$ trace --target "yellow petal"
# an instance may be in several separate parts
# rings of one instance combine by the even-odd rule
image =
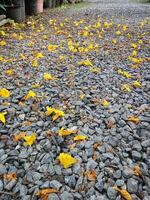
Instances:
[[[71,156],[70,154],[66,153],[60,153],[59,158],[60,163],[63,165],[65,169],[69,168],[70,167],[74,164],[76,163],[76,159]]]
[[[64,130],[63,126],[59,131],[59,136],[66,136],[77,132],[77,130],[72,130],[74,129],[70,130],[72,129]]]
[[[1,112],[0,115],[0,120],[4,125],[6,123],[5,116],[7,113],[8,112]]]
[[[141,83],[138,81],[134,81],[133,85],[135,88],[140,87],[142,87]]]
[[[122,84],[122,90],[124,91],[131,92],[130,86],[127,84]]]
[[[47,106],[46,109],[46,115],[49,116],[53,113],[55,109],[51,107]]]
[[[39,53],[36,54],[36,58],[39,59],[40,58],[44,58],[44,55],[43,54],[39,52]]]
[[[105,108],[106,107],[110,106],[110,103],[106,100],[104,100],[102,104]]]
[[[31,90],[30,90],[27,95],[25,99],[27,100],[31,98],[35,98],[36,97],[36,93]]]
[[[10,92],[5,88],[1,88],[3,89],[0,89],[0,97],[7,98],[11,97],[10,96]]]
[[[129,118],[128,116],[128,121],[138,124],[140,121],[139,117],[131,116]]]
[[[32,133],[32,134],[28,136],[24,136],[23,138],[25,141],[24,145],[26,146],[30,146],[35,142],[36,138],[36,134],[34,133]]]
[[[129,192],[123,189],[121,189],[116,186],[112,188],[114,188],[117,192],[118,191],[121,196],[126,200],[132,200],[132,196],[128,193]]]
[[[74,137],[74,141],[79,141],[88,139],[87,138],[87,136],[82,135],[78,135]]]
[[[44,73],[43,77],[45,81],[46,79],[46,81],[49,80],[54,80],[54,78],[51,74],[47,73]]]

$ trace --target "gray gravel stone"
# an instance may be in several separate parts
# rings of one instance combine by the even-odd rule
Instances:
[[[127,180],[127,188],[128,192],[133,193],[135,193],[136,194],[138,190],[138,181],[132,178],[131,178]]]
[[[60,200],[57,194],[52,194],[54,193],[50,194],[48,197],[48,200]]]
[[[109,187],[107,190],[107,194],[109,198],[109,199],[114,200],[116,200],[118,192],[117,194],[117,191],[114,190],[113,187]]]
[[[140,153],[137,151],[132,151],[132,158],[137,161],[139,161],[141,158],[141,153]]]
[[[146,147],[150,147],[150,139],[148,140],[146,140],[141,143],[142,146],[148,148]]]
[[[59,181],[55,180],[51,181],[50,182],[50,187],[55,188],[53,189],[59,190],[62,186],[62,185]]]
[[[3,183],[1,179],[0,181],[0,191],[4,190],[3,189]]]
[[[66,191],[65,191],[60,195],[60,199],[63,200],[74,200],[74,198],[72,194]]]
[[[122,173],[125,178],[129,178],[133,176],[133,174],[132,170],[126,167],[126,168],[123,169]]]

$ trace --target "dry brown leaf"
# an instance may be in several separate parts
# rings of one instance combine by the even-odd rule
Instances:
[[[53,193],[57,193],[58,191],[56,189],[48,188],[46,189],[42,189],[37,192],[36,193],[35,195],[43,199],[44,200],[48,200],[48,198],[49,194]]]
[[[29,121],[25,121],[20,124],[23,126],[29,126],[33,123]]]
[[[18,134],[13,134],[12,137],[15,142],[17,142],[23,138],[25,135],[26,137],[26,133],[25,132],[21,132]]]
[[[93,147],[95,149],[98,147],[102,146],[104,144],[102,142],[98,142],[94,144]]]
[[[141,176],[142,174],[141,168],[138,166],[134,166],[132,170],[133,170],[133,174],[137,176]]]
[[[4,179],[10,181],[18,179],[17,178],[16,173],[12,172],[13,173],[4,174]]]
[[[96,171],[94,170],[87,170],[85,173],[85,175],[89,181],[95,181],[97,177]]]

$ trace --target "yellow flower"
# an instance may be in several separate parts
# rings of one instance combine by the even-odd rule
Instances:
[[[128,30],[128,26],[125,25],[122,27],[124,31]]]
[[[32,60],[34,61],[30,64],[34,67],[38,67],[39,64],[37,60]]]
[[[44,55],[43,54],[39,52],[39,53],[36,54],[36,58],[39,59],[40,58],[44,58]]]
[[[131,59],[134,64],[138,64],[142,62],[144,60],[137,58],[131,58]]]
[[[77,132],[77,130],[72,130],[74,129],[70,130],[72,129],[64,130],[64,127],[63,127],[59,130],[59,134],[58,132],[59,136],[69,136],[67,135],[73,134]]]
[[[70,154],[66,153],[60,153],[59,158],[60,163],[64,166],[65,170],[66,169],[70,167],[77,162],[75,158],[73,158]]]
[[[22,34],[21,36],[20,34],[18,37],[18,40],[22,40],[23,38]]]
[[[52,118],[53,123],[55,121],[60,117],[64,117],[65,115],[63,111],[56,109],[54,111],[55,114]]]
[[[5,46],[6,45],[6,41],[2,40],[0,43],[0,46]]]
[[[57,120],[59,117],[64,117],[65,115],[66,114],[62,111],[48,106],[46,108],[46,115],[49,116],[53,114],[54,114],[52,118],[53,121]]]
[[[20,53],[20,59],[25,60],[26,58],[24,54],[22,53]]]
[[[83,100],[85,96],[85,95],[82,91],[81,94],[79,96],[81,100]]]
[[[74,141],[82,141],[87,139],[87,136],[82,135],[78,135],[74,137]]]
[[[135,49],[138,48],[137,44],[133,43],[131,43],[131,47]]]
[[[30,146],[35,142],[36,138],[36,134],[34,133],[32,133],[32,134],[28,136],[24,136],[23,139],[25,140],[24,145],[26,146]]]
[[[118,191],[121,196],[126,200],[132,200],[132,196],[128,193],[129,192],[124,189],[120,189],[119,187],[115,186],[116,187],[112,187],[117,191]]]
[[[3,88],[4,89],[0,89],[0,97],[7,98],[9,98],[10,97],[10,93],[7,89]]]
[[[138,124],[140,121],[139,117],[131,116],[129,118],[128,116],[128,121]]]
[[[137,56],[137,51],[134,50],[132,53],[132,56]]]
[[[57,45],[53,45],[49,44],[48,47],[48,51],[53,51],[57,49],[59,47]]]
[[[122,90],[124,91],[131,92],[130,86],[127,84],[122,84]]]
[[[6,36],[6,34],[3,30],[1,32],[0,30],[0,34],[3,36]]]
[[[34,84],[30,87],[33,88],[39,88],[40,86],[40,84]]]
[[[28,43],[27,46],[30,47],[34,45],[34,42],[32,41]]]
[[[6,116],[7,112],[1,112],[0,115],[0,120],[4,125],[6,121],[5,118],[5,114]]]
[[[123,76],[124,72],[124,71],[120,69],[118,69],[118,74],[122,74]]]
[[[102,103],[103,106],[105,107],[109,107],[110,105],[110,103],[106,100],[105,99]]]
[[[93,73],[100,73],[100,69],[98,68],[90,68],[90,71]]]
[[[140,87],[142,87],[141,83],[138,81],[134,81],[133,85],[135,88]]]
[[[54,80],[54,78],[51,74],[47,73],[44,73],[43,77],[45,81],[46,79],[46,81],[49,80]]]
[[[93,65],[89,59],[87,59],[85,60],[77,63],[80,65],[87,66],[93,66]]]
[[[138,40],[138,44],[143,44],[143,41],[142,40]]]
[[[3,61],[3,57],[1,55],[0,57],[0,61]]]
[[[112,42],[112,43],[116,44],[117,43],[117,39],[113,39]]]
[[[31,98],[35,98],[36,97],[36,93],[31,90],[30,90],[27,95],[25,99],[27,100]]]
[[[13,75],[14,71],[11,69],[8,70],[7,71],[6,69],[5,74],[9,76]]]
[[[127,72],[123,72],[123,75],[127,78],[132,78],[132,75]]]
[[[116,35],[121,35],[121,31],[117,30],[119,31],[116,31]]]

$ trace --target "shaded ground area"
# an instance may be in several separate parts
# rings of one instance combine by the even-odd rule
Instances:
[[[89,200],[118,200],[123,199],[122,190],[126,190],[129,199],[138,200],[150,200],[150,112],[149,108],[150,92],[149,47],[150,43],[149,32],[150,28],[149,17],[150,6],[146,4],[117,1],[89,1],[77,5],[67,6],[52,10],[48,10],[40,16],[30,18],[23,24],[14,24],[0,28],[0,200],[14,199],[29,200],[35,199],[62,200],[84,199]],[[55,190],[42,190],[51,188]],[[67,157],[69,153],[73,157]]]

